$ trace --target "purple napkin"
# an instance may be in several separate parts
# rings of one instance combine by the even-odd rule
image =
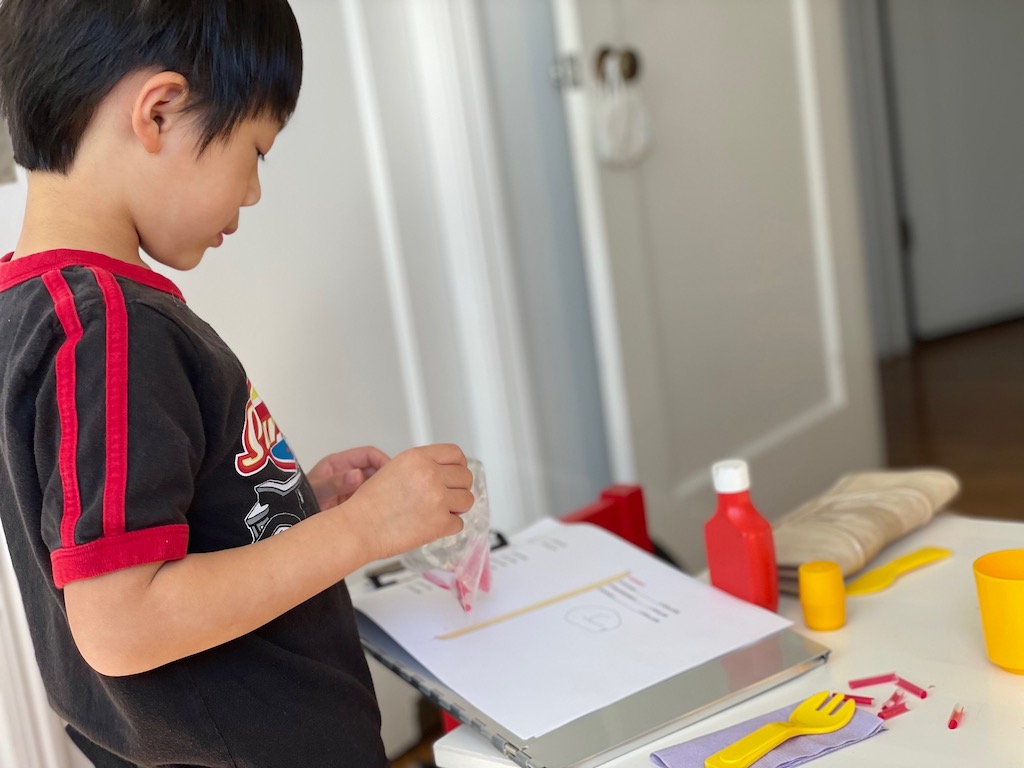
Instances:
[[[858,709],[849,723],[839,730],[825,734],[797,736],[784,742],[752,764],[751,768],[791,768],[870,737],[883,730],[883,721],[875,715]],[[703,768],[707,758],[767,723],[787,720],[789,715],[800,702],[754,718],[747,721],[650,754],[652,763],[661,768]]]

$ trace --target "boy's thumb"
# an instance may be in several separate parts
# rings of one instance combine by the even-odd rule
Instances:
[[[351,491],[356,489],[362,484],[364,477],[362,470],[358,469],[349,469],[344,475],[344,482],[345,488]]]

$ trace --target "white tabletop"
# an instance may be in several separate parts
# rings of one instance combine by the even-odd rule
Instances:
[[[814,632],[805,628],[797,599],[788,596],[781,599],[780,613],[794,620],[796,629],[833,650],[827,664],[756,697],[605,764],[606,768],[650,768],[650,752],[729,726],[802,699],[819,690],[849,691],[848,680],[893,672],[930,691],[924,701],[907,696],[911,711],[887,721],[887,732],[819,759],[813,763],[821,768],[915,766],[962,768],[969,766],[1024,768],[1024,677],[1008,673],[991,664],[985,655],[972,569],[974,559],[984,553],[1004,548],[1024,548],[1024,524],[941,514],[926,526],[887,548],[870,564],[874,567],[925,545],[951,548],[953,556],[905,576],[883,592],[847,599],[847,625],[834,632]],[[468,728],[460,727],[434,744],[437,768],[513,767],[513,763]],[[948,716],[956,703],[964,704],[965,713],[959,730],[947,729]],[[895,687],[891,683],[853,692],[887,698]]]

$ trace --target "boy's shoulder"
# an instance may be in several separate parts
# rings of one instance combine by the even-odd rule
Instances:
[[[112,339],[122,336],[149,343],[161,338],[184,350],[191,350],[201,356],[213,353],[235,364],[236,358],[217,333],[188,307],[180,290],[170,279],[152,270],[87,251],[56,250],[12,260],[9,255],[0,259],[0,325],[21,332],[9,334],[6,346],[38,346],[41,339],[57,335],[83,345],[90,335]]]

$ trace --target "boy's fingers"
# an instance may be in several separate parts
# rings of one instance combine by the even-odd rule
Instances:
[[[451,511],[457,515],[463,514],[471,509],[475,501],[473,494],[467,490],[455,490],[453,489],[449,496],[451,507]]]
[[[462,531],[465,524],[464,520],[457,514],[450,514],[451,524],[451,532],[445,535],[453,535]]]
[[[456,444],[434,444],[425,448],[429,455],[436,463],[444,465],[453,465],[460,464],[466,466],[467,460],[462,450]]]
[[[381,450],[373,447],[367,447],[366,461],[363,467],[368,470],[368,474],[371,474],[382,467],[390,461],[390,456]]]
[[[471,489],[473,482],[473,477],[472,473],[467,467],[456,465],[443,466],[443,474],[446,487],[453,489]]]
[[[388,455],[379,449],[372,446],[362,446],[345,452],[346,459],[350,465],[366,470],[368,475],[374,472],[385,465],[390,459]]]

